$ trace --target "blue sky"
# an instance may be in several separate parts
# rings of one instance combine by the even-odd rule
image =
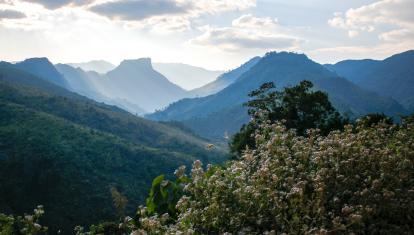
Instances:
[[[364,58],[382,59],[393,54],[414,48],[414,0],[247,0],[0,0],[0,50],[2,54],[2,60],[15,61],[30,57],[46,56],[54,62],[78,62],[96,59],[104,59],[116,64],[125,59],[148,57],[160,62],[180,62],[213,69],[232,69],[252,57],[273,50],[303,52],[316,61],[322,63],[330,63],[349,58],[357,59]]]

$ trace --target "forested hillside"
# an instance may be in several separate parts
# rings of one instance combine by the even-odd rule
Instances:
[[[233,159],[225,164],[204,166],[202,161],[195,160],[189,172],[184,165],[175,170],[175,180],[167,179],[162,175],[154,178],[145,205],[139,206],[136,212],[127,216],[120,212],[119,219],[86,227],[76,226],[75,231],[79,235],[118,234],[221,234],[234,233],[257,234],[349,234],[410,234],[413,229],[414,203],[413,185],[414,116],[405,116],[400,124],[393,124],[391,118],[381,114],[369,114],[351,123],[334,109],[326,94],[311,89],[313,84],[303,80],[299,85],[277,91],[272,83],[266,83],[250,93],[249,112],[252,118],[247,126],[254,129],[243,129],[232,142],[239,149]],[[0,214],[0,219],[6,222],[0,226],[0,231],[12,231],[15,227],[31,231],[35,234],[46,234],[48,229],[38,223],[45,209],[38,206],[31,217],[16,217]],[[126,199],[112,187],[115,205],[122,209]],[[240,138],[250,139],[246,147],[239,144]]]
[[[88,224],[116,218],[117,212],[112,203],[111,188],[115,188],[129,200],[125,212],[132,212],[137,204],[142,203],[146,196],[152,179],[162,173],[172,174],[175,168],[182,164],[190,164],[193,160],[201,158],[209,162],[220,162],[225,160],[225,153],[218,149],[205,150],[207,142],[179,128],[142,119],[132,115],[116,107],[98,103],[64,89],[14,67],[10,64],[3,64],[0,68],[0,149],[0,211],[17,214],[29,212],[41,203],[48,212],[43,221],[53,231],[59,228],[69,235],[75,225]]]

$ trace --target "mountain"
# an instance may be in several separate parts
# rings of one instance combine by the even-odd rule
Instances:
[[[15,66],[20,69],[30,73],[36,76],[46,80],[54,84],[67,88],[69,86],[68,85],[62,76],[55,68],[51,62],[46,58],[31,58],[25,60],[21,62],[16,63]]]
[[[215,80],[201,87],[194,89],[189,92],[190,93],[189,97],[202,97],[217,93],[218,92],[226,87],[236,81],[239,76],[250,69],[252,67],[260,60],[260,57],[254,57],[239,67],[235,69],[225,73],[221,75]]]
[[[70,90],[74,91],[78,93],[89,97],[96,93],[96,90],[92,76],[82,70],[82,69],[73,67],[65,64],[56,64],[55,67],[58,72],[63,76],[70,88]]]
[[[116,67],[116,66],[106,61],[102,60],[92,60],[92,61],[80,63],[71,63],[67,64],[69,65],[76,68],[80,68],[85,71],[92,71],[103,74],[108,72]]]
[[[308,80],[314,83],[315,89],[321,90],[328,93],[331,101],[337,109],[344,113],[349,113],[353,116],[358,116],[369,113],[382,112],[388,115],[396,115],[407,111],[393,99],[382,97],[375,93],[363,89],[345,79],[330,71],[323,66],[307,58],[304,54],[281,52],[282,53],[270,52],[246,72],[241,75],[235,82],[217,93],[203,98],[184,99],[171,105],[163,111],[157,112],[147,117],[157,120],[175,120],[182,121],[186,124],[191,122],[190,126],[210,126],[208,132],[202,131],[195,133],[205,136],[217,133],[214,138],[222,138],[225,131],[233,131],[240,128],[240,121],[232,121],[232,119],[243,120],[243,118],[235,115],[242,113],[242,104],[248,100],[247,94],[251,91],[258,88],[262,84],[266,82],[274,82],[279,89],[297,84],[303,80]],[[219,112],[223,117],[215,123],[211,123],[211,116],[216,116]],[[221,120],[225,120],[229,123],[224,130]],[[248,120],[246,112],[244,120]],[[234,110],[240,110],[235,113]]]
[[[112,97],[116,97],[127,100],[132,103],[136,104],[149,112],[162,108],[173,102],[185,97],[186,91],[171,82],[164,76],[153,69],[150,58],[142,58],[135,60],[125,60],[116,68],[105,74],[104,85],[107,89],[107,96]]]
[[[394,55],[381,61],[371,60],[347,60],[339,62],[333,65],[328,65],[329,69],[346,78],[365,89],[373,91],[384,96],[392,97],[410,111],[414,111],[414,50],[410,50],[399,54]]]
[[[99,103],[55,85],[20,69],[14,65],[2,62],[0,68],[0,211],[10,214],[21,214],[29,212],[39,204],[44,205],[46,212],[43,223],[50,227],[51,234],[57,233],[57,228],[63,229],[61,234],[72,234],[74,225],[83,225],[117,219],[116,209],[112,206],[111,189],[115,188],[128,198],[127,213],[134,213],[136,205],[143,203],[152,179],[159,174],[166,173],[171,176],[175,168],[182,164],[189,165],[196,159],[201,159],[205,162],[222,162],[225,158],[223,151],[218,148],[208,151],[204,149],[208,142],[181,128],[167,123],[158,123],[134,116],[114,106]]]
[[[111,98],[103,94],[110,94],[105,87],[104,82],[104,77],[96,72],[86,72],[79,68],[75,68],[69,65],[63,64],[54,65],[58,71],[64,76],[64,79],[68,82],[71,91],[75,92],[97,101],[107,103],[105,104],[115,105],[128,111],[134,114],[141,115],[147,112],[136,104],[132,103],[125,99],[117,98]]]
[[[154,69],[164,75],[169,80],[173,83],[176,84],[185,89],[190,90],[204,85],[215,80],[217,77],[223,73],[223,71],[213,71],[198,67],[180,63],[153,63]]]

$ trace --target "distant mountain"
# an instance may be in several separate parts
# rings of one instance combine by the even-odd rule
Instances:
[[[91,77],[85,72],[82,69],[73,67],[65,64],[56,64],[55,67],[59,73],[63,75],[64,78],[68,84],[71,90],[83,95],[88,96],[88,97],[94,95],[92,94],[96,92],[96,89]]]
[[[239,67],[235,69],[225,73],[221,75],[215,80],[199,88],[194,89],[189,92],[189,97],[202,97],[217,93],[229,85],[236,81],[239,76],[250,69],[252,67],[260,60],[260,57],[254,57]]]
[[[69,65],[63,64],[54,65],[58,71],[62,74],[69,85],[71,91],[75,92],[97,101],[107,103],[105,104],[115,105],[128,111],[134,114],[141,115],[147,112],[136,104],[133,103],[125,99],[114,97],[109,97],[105,94],[111,94],[105,86],[104,77],[96,72],[86,72],[79,68],[75,68]]]
[[[108,72],[116,67],[116,66],[106,61],[102,60],[94,60],[92,61],[80,63],[69,63],[68,65],[78,68],[78,67],[85,71],[92,71],[103,74]]]
[[[206,141],[174,125],[163,124],[143,119],[130,114],[116,107],[98,103],[26,72],[9,63],[0,63],[0,211],[10,214],[22,214],[30,211],[41,203],[47,212],[42,222],[50,228],[51,235],[57,233],[57,228],[63,229],[62,234],[72,234],[74,226],[116,219],[116,210],[112,207],[111,188],[115,188],[128,198],[127,213],[135,212],[137,204],[143,203],[152,179],[163,172],[171,176],[175,168],[182,164],[189,165],[196,159],[201,159],[206,162],[219,162],[224,160],[224,153],[219,149],[205,151]]]
[[[407,112],[406,110],[394,100],[390,98],[384,98],[375,93],[363,89],[357,86],[345,79],[330,71],[323,66],[308,59],[305,55],[285,52],[278,53],[274,52],[267,54],[249,70],[241,75],[235,82],[216,94],[201,98],[188,99],[184,99],[171,105],[164,110],[147,116],[156,120],[179,120],[185,123],[192,123],[188,126],[209,126],[208,134],[206,131],[195,132],[201,135],[205,136],[212,133],[217,133],[216,138],[222,138],[224,132],[227,131],[231,132],[240,128],[240,121],[232,121],[232,119],[243,120],[248,120],[246,113],[244,118],[235,115],[240,115],[241,108],[235,108],[248,100],[247,94],[251,91],[258,88],[263,83],[272,81],[280,90],[284,87],[296,85],[303,80],[309,80],[314,83],[316,89],[327,92],[334,106],[344,113],[349,113],[354,116],[359,116],[367,113],[378,112],[383,112],[389,115],[394,115]],[[211,123],[211,116],[216,116],[222,113],[228,114],[222,117],[215,123]],[[223,130],[222,120],[226,120],[228,124]],[[228,112],[232,110],[239,110],[238,112]]]
[[[368,60],[347,60],[339,62],[333,65],[326,65],[329,69],[346,78],[358,85],[366,89],[376,92],[381,95],[391,97],[400,102],[403,106],[411,111],[414,111],[414,50],[410,50],[399,54],[394,55],[382,61]]]
[[[171,82],[164,76],[153,69],[150,58],[141,58],[143,59],[131,60],[126,60],[113,70],[105,74],[105,77],[103,81],[108,93],[104,93],[110,97],[117,97],[121,99],[125,99],[132,103],[136,104],[149,112],[162,108],[173,102],[178,100],[186,96],[186,91]]]
[[[180,63],[153,63],[154,69],[162,74],[170,81],[175,84],[176,84],[185,89],[190,90],[204,85],[215,80],[217,77],[223,73],[223,71],[213,71],[198,67]]]
[[[51,62],[46,58],[31,58],[25,60],[21,62],[16,63],[15,66],[20,69],[30,73],[36,76],[46,80],[54,84],[67,88],[69,86],[68,85],[65,80],[62,76],[55,68]]]

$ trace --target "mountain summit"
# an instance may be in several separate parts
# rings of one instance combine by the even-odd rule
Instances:
[[[16,67],[38,77],[39,77],[47,81],[65,88],[68,88],[68,85],[62,75],[58,72],[54,66],[47,58],[43,57],[39,58],[33,58],[27,59],[21,62],[16,63]]]
[[[148,111],[152,111],[163,108],[172,102],[179,100],[185,96],[185,90],[174,84],[161,74],[153,69],[150,58],[140,58],[142,59],[130,60],[125,60],[117,67],[113,70],[107,73],[104,80],[108,89],[106,89],[112,93],[109,97],[117,97],[128,100],[131,102],[136,104]]]
[[[137,59],[123,60],[120,64],[116,69],[121,69],[125,70],[129,69],[131,70],[135,70],[135,71],[144,69],[153,70],[151,59],[152,58],[139,58],[141,59]]]

